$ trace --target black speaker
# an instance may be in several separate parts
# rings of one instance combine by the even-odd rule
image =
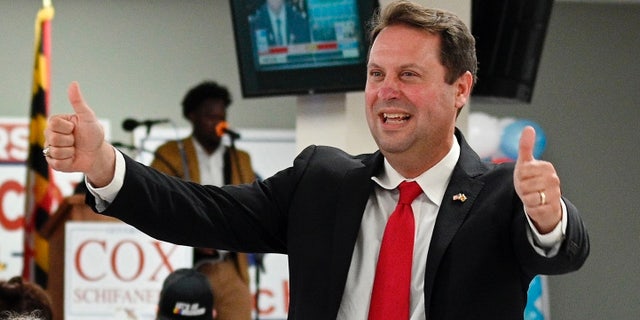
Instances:
[[[492,102],[531,102],[539,64],[549,21],[553,5],[553,0],[472,0],[472,23],[471,30],[476,40],[476,47],[478,59],[478,81],[472,94],[475,99],[480,99]]]

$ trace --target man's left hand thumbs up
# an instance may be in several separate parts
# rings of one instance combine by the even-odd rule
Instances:
[[[535,131],[533,127],[528,126],[523,129],[519,144],[519,150],[514,172],[514,185],[516,191],[524,205],[526,211],[529,216],[540,233],[544,234],[552,231],[562,218],[562,212],[560,200],[561,195],[559,178],[554,167],[550,162],[538,160],[534,159],[533,152],[536,135]]]

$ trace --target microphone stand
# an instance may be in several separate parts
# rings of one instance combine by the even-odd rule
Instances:
[[[256,290],[255,297],[255,320],[259,320],[260,318],[259,312],[260,312],[259,304],[260,290],[260,273],[264,272],[264,268],[263,261],[264,254],[258,253],[253,254],[255,266],[255,286]],[[235,140],[239,136],[231,134],[228,135],[230,142],[230,154],[232,167],[231,170],[236,170],[240,181],[244,181],[243,172],[240,167],[240,163],[238,162],[237,151],[235,144]]]
[[[147,123],[145,126],[146,126],[146,133],[144,137],[140,139],[140,145],[137,151],[140,153],[143,150],[147,140],[150,138],[150,135],[152,124]],[[133,139],[133,134],[132,137]]]
[[[232,173],[235,170],[240,181],[243,182],[245,181],[245,176],[244,178],[243,172],[240,167],[240,164],[238,160],[237,151],[235,144],[235,141],[239,136],[231,134],[226,135],[229,137],[230,143],[230,147],[229,145],[230,151],[231,169]]]
[[[230,145],[231,149],[236,150],[235,145],[236,136],[229,134],[228,135],[228,136],[230,140]]]

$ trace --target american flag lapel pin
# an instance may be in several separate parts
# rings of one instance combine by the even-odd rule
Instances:
[[[459,193],[453,196],[453,201],[457,201],[464,202],[467,200],[467,196],[463,193]]]

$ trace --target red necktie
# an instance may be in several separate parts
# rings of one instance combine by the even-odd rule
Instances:
[[[389,320],[395,319],[402,320],[409,320],[411,274],[414,242],[415,224],[411,203],[422,191],[420,187],[415,181],[411,182],[404,181],[399,186],[400,194],[398,203],[394,211],[389,218],[386,225],[379,254],[370,305],[368,320],[375,320],[380,319]]]

